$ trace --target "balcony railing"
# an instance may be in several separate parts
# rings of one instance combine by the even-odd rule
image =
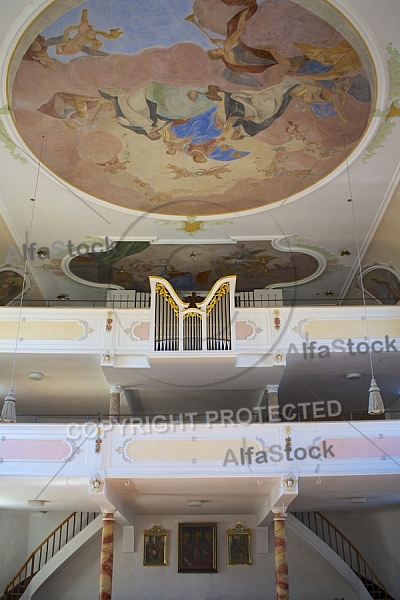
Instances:
[[[262,421],[265,425],[274,424],[308,422],[337,422],[360,421],[391,420],[400,420],[400,410],[386,410],[384,415],[371,415],[366,411],[347,411],[343,412],[338,416],[331,416],[327,415],[315,417],[312,413],[306,413],[300,412],[296,414],[295,418],[288,419],[286,415],[280,415],[280,421],[275,420],[275,412],[273,421]],[[47,424],[62,423],[100,423],[103,421],[110,421],[115,422],[115,415],[111,415],[99,412],[91,414],[63,414],[41,413],[17,413],[17,423]],[[170,423],[178,424],[182,423],[189,424],[193,422],[200,423],[207,423],[207,413],[198,413],[194,417],[192,412],[190,417],[185,415],[185,413],[176,414],[156,413],[144,413],[133,416],[132,414],[121,414],[119,417],[119,423],[137,423],[137,419],[141,419],[144,423],[156,417],[165,417],[165,422]],[[213,416],[213,424],[222,423],[226,423],[226,418],[220,415],[216,417]],[[243,424],[243,418],[236,419],[234,414],[231,418],[234,423]],[[259,423],[256,413],[254,416],[254,425]]]
[[[254,297],[254,291],[235,293],[235,299],[234,303],[237,308],[262,308],[267,306],[302,307],[316,306],[321,307],[327,306],[331,307],[344,305],[349,306],[362,306],[363,302],[360,297],[354,298],[312,298],[280,297],[275,293],[281,290],[262,290],[266,292],[265,298]],[[60,300],[56,298],[52,299],[34,300],[23,298],[22,307],[71,307],[102,308],[106,307],[115,308],[137,309],[150,308],[151,302],[148,292],[138,292],[134,295],[130,294],[124,294],[129,290],[121,290],[122,294],[116,293],[111,301],[105,297],[102,299],[72,299]],[[393,306],[389,298],[381,297],[375,300],[367,299],[367,304],[371,306]],[[8,306],[15,306],[19,308],[19,300]],[[182,296],[190,294],[190,292],[180,293]]]

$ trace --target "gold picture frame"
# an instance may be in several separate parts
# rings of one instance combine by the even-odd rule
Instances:
[[[243,527],[239,520],[235,528],[227,530],[227,550],[228,566],[248,566],[252,564],[251,532],[251,530]]]
[[[167,566],[167,546],[168,532],[155,525],[154,525],[152,529],[144,531],[143,560],[143,566]]]
[[[208,573],[217,572],[217,523],[192,523],[179,523],[178,573]]]

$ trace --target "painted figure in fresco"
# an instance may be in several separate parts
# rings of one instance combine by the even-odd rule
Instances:
[[[243,7],[243,10],[235,14],[227,23],[227,33],[225,39],[211,37],[200,25],[195,19],[194,14],[185,18],[199,27],[217,48],[207,51],[208,56],[213,59],[221,59],[225,66],[222,76],[230,82],[251,86],[259,86],[260,82],[245,74],[252,73],[260,73],[277,64],[281,64],[289,70],[295,70],[301,63],[304,57],[297,57],[290,59],[283,56],[273,47],[253,48],[244,43],[242,36],[248,20],[252,18],[258,8],[257,0],[220,0],[226,5]]]
[[[99,89],[99,93],[106,99],[111,99],[114,103],[114,108],[118,124],[138,134],[145,135],[152,140],[163,139],[167,146],[167,154],[172,155],[181,152],[189,154],[195,163],[204,163],[209,158],[222,161],[232,161],[246,156],[249,152],[240,152],[225,143],[224,132],[225,124],[217,114],[218,103],[221,99],[215,86],[210,86],[206,89],[197,90],[186,86],[176,86],[153,81],[147,86],[130,93],[123,92],[120,88],[107,88]]]
[[[75,129],[81,124],[86,124],[93,122],[100,110],[112,110],[113,104],[102,97],[93,97],[74,94],[67,92],[55,92],[49,101],[40,106],[37,110],[45,114],[54,118],[61,119],[69,127]]]
[[[224,166],[217,166],[207,169],[199,169],[196,171],[196,175],[199,176],[206,176],[214,177],[218,179],[223,179],[220,174],[222,174],[233,172],[228,167]]]
[[[112,159],[103,163],[95,163],[98,165],[102,167],[104,171],[109,173],[113,175],[121,171],[127,170],[126,164],[130,163],[130,161],[127,161],[121,162],[117,156],[114,156]]]
[[[189,171],[188,169],[179,167],[175,165],[169,164],[167,166],[174,175],[173,179],[176,180],[180,179],[183,177],[204,177],[202,176],[210,177],[214,177],[217,179],[223,179],[222,174],[233,172],[228,167],[220,165],[206,169],[202,168],[202,169],[197,168],[194,172]]]
[[[0,273],[0,306],[8,306],[14,300],[22,293],[23,281],[23,277],[19,274],[13,271],[7,270],[2,270]]]
[[[400,302],[400,287],[399,283],[394,275],[385,273],[382,277],[388,277],[387,279],[383,278],[373,277],[370,280],[374,285],[369,287],[373,290],[374,294],[377,298],[382,304],[395,305]],[[369,289],[368,291],[370,294],[371,292]],[[392,280],[390,281],[389,276]],[[379,271],[382,273],[382,270]]]
[[[195,163],[202,163],[206,162],[208,158],[225,162],[235,160],[243,157],[249,154],[248,152],[240,152],[225,143],[224,130],[224,123],[217,117],[217,107],[215,106],[204,113],[190,119],[186,123],[170,126],[171,132],[178,138],[190,139],[190,142],[184,147],[184,151],[190,155]]]
[[[235,272],[242,274],[242,270],[244,265],[246,266],[248,271],[251,273],[257,259],[257,255],[263,252],[264,250],[260,248],[251,248],[244,242],[237,242],[234,248],[229,251],[229,253],[211,259],[210,263],[214,272],[220,277],[226,276],[230,273]],[[277,257],[265,255],[264,267],[271,260],[275,259]]]
[[[328,81],[336,79],[358,71],[362,66],[359,56],[347,40],[343,39],[338,45],[332,47],[322,48],[298,42],[293,43],[304,55],[308,60],[296,72],[305,74],[311,79]]]
[[[82,9],[81,22],[77,25],[69,25],[64,31],[63,37],[62,41],[56,43],[56,55],[74,55],[81,51],[87,51],[94,52],[98,50],[102,47],[103,43],[97,36],[101,36],[107,39],[117,39],[124,33],[118,28],[110,29],[108,33],[101,30],[95,30],[88,20],[88,9]],[[72,38],[70,35],[73,31],[77,31]]]
[[[313,81],[305,78],[300,81],[294,76],[286,77],[277,85],[268,87],[259,91],[244,90],[237,92],[225,94],[225,110],[227,119],[235,118],[232,125],[233,129],[232,139],[240,139],[254,136],[271,126],[276,119],[282,116],[293,99],[298,99],[307,104],[311,105],[312,112],[318,118],[339,116],[339,125],[347,123],[341,112],[346,100],[346,93],[349,87],[349,80],[340,80],[326,87],[323,82]]]
[[[48,48],[44,36],[38,35],[29,47],[23,57],[23,60],[31,61],[35,61],[43,66],[48,69],[54,69],[56,66],[55,62],[48,56]]]
[[[336,112],[340,117],[340,110],[344,105],[346,94],[353,96],[357,101],[367,103],[371,102],[371,92],[369,84],[366,78],[358,72],[362,67],[361,61],[354,48],[344,39],[334,47],[320,48],[307,44],[293,42],[303,53],[308,60],[296,71],[296,76],[300,77],[304,75],[307,87],[311,91],[312,81],[324,88],[319,94],[320,99],[329,101]],[[320,100],[309,101],[306,94],[303,101],[318,104]],[[315,116],[323,116],[318,110],[313,108]],[[318,88],[314,88],[313,93],[318,92]],[[345,123],[344,119],[341,124]]]
[[[234,130],[232,135],[232,139],[240,139],[244,137],[253,136],[269,127],[274,121],[284,113],[289,104],[292,99],[290,92],[298,85],[298,81],[291,77],[286,77],[277,85],[268,87],[259,91],[244,90],[237,92],[225,94],[225,111],[227,119],[235,118],[232,125]]]
[[[300,99],[307,104],[310,104],[313,114],[317,117],[326,117],[339,116],[339,125],[347,124],[347,120],[342,116],[341,111],[344,106],[346,99],[346,84],[342,82],[336,82],[331,85],[324,86],[324,82],[319,83],[316,81],[305,80],[290,91],[291,97]]]
[[[194,282],[194,278],[192,272],[182,271],[177,271],[173,265],[166,264],[164,268],[158,275],[171,282],[172,286],[176,289],[190,290],[193,289]]]
[[[102,97],[113,101],[118,124],[138,134],[144,135],[153,140],[162,139],[161,129],[168,123],[180,120],[186,121],[205,112],[215,105],[215,101],[209,99],[206,95],[207,90],[195,90],[189,87],[169,85],[157,82],[152,82],[147,86],[132,92],[125,92],[118,88],[103,88],[98,90]]]

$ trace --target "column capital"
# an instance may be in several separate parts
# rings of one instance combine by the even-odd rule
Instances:
[[[122,393],[123,389],[124,388],[120,385],[113,385],[109,387],[110,394],[111,393]]]
[[[269,393],[278,393],[279,389],[279,384],[268,384],[265,389]]]
[[[105,520],[114,520],[115,516],[115,510],[105,509],[102,512],[102,519]]]
[[[286,519],[286,515],[283,513],[281,508],[279,509],[272,509],[272,511],[274,515],[274,520],[284,520]]]

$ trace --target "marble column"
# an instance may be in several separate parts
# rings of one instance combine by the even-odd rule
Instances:
[[[279,416],[279,402],[278,395],[279,385],[267,385],[266,389],[268,394],[268,420],[271,422],[276,422],[281,420]]]
[[[274,538],[275,562],[276,600],[289,600],[289,589],[288,570],[286,550],[286,541],[285,518],[281,513],[278,512],[274,514]]]
[[[119,422],[120,412],[120,402],[122,387],[120,386],[111,386],[110,389],[110,395],[109,416],[110,420],[113,424]]]
[[[103,513],[103,523],[101,545],[100,568],[99,593],[99,600],[111,600],[112,596],[112,585],[113,563],[113,548],[114,526],[114,513]]]

